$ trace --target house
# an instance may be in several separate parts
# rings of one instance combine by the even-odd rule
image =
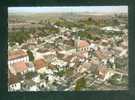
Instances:
[[[108,79],[113,75],[114,75],[113,71],[109,69],[108,69],[104,66],[99,66],[97,69],[97,74],[100,80],[101,79],[103,81],[107,80]]]
[[[32,85],[29,89],[29,91],[40,91],[40,90],[35,84],[33,87]]]
[[[13,74],[9,71],[8,75],[9,73],[8,84],[8,91],[17,91],[21,90],[21,84],[20,80],[17,76]]]
[[[58,58],[62,60],[64,58],[65,54],[60,52],[56,51],[57,57]]]
[[[82,52],[86,51],[86,52],[91,50],[92,49],[97,50],[97,48],[96,44],[92,43],[88,42],[90,41],[84,40],[80,40],[80,38],[79,36],[76,40],[75,38],[75,43],[74,43],[77,50],[78,51],[84,51]]]
[[[98,59],[99,58],[101,60],[108,58],[109,54],[109,52],[105,52],[105,50],[103,53],[103,50],[97,50],[95,53]]]
[[[40,88],[42,89],[46,87],[47,87],[46,81],[42,80],[39,85]]]
[[[28,68],[26,63],[21,61],[19,62],[17,62],[13,64],[10,66],[9,67],[10,72],[15,75],[17,75],[17,73],[19,73],[23,75],[24,74],[28,71]]]
[[[101,28],[101,30],[107,31],[111,31],[120,32],[121,30],[117,27],[108,26],[106,27]]]
[[[69,63],[69,67],[72,67],[76,64],[72,62],[73,63]]]
[[[89,47],[90,49],[97,50],[98,49],[95,43],[91,43]]]
[[[46,60],[49,64],[50,63],[56,60],[57,59],[56,55],[52,54],[48,55],[45,55],[43,56]]]
[[[21,48],[24,49],[28,49],[26,48],[33,49],[37,46],[37,43],[35,42],[30,42],[32,43],[27,43],[22,45]]]
[[[71,55],[66,55],[63,60],[66,62],[73,63],[80,60],[80,56],[78,56],[82,53],[79,52]]]
[[[123,41],[122,43],[121,41],[121,45],[124,49],[128,48],[128,41]]]
[[[62,60],[56,59],[58,60],[56,60],[50,64],[55,65],[61,67],[61,68],[67,65],[67,62],[66,62]]]
[[[88,59],[88,52],[81,52],[78,54],[79,60],[80,62],[84,62],[86,59],[87,57]]]
[[[22,61],[23,62],[29,62],[29,58],[27,52],[26,52],[23,50],[16,50],[12,52],[9,52],[8,55],[8,66],[10,66],[15,63]]]
[[[101,41],[102,45],[103,45],[107,46],[109,41],[106,39],[102,39]]]
[[[30,79],[31,80],[24,80],[24,82],[22,84],[22,88],[23,90],[30,91],[30,88],[34,86],[35,86],[35,82],[34,81]]]
[[[31,79],[36,83],[39,83],[40,81],[40,75],[36,75],[36,76]]]
[[[46,69],[45,72],[45,74],[49,75],[53,75],[54,74],[52,70],[50,69]]]
[[[54,81],[55,83],[56,77],[52,75],[47,75],[49,84],[52,84]]]
[[[40,53],[45,53],[51,51],[47,48],[40,48],[36,51]]]
[[[126,49],[122,51],[119,55],[121,57],[126,56],[124,57],[128,57],[128,50]]]
[[[36,69],[38,73],[44,73],[46,69],[45,67],[47,64],[47,62],[43,59],[41,58],[34,61],[35,70]]]
[[[44,55],[55,55],[56,53],[56,51],[52,49],[47,50],[49,51],[45,50],[47,51],[42,54]]]
[[[77,68],[77,72],[82,73],[90,71],[90,69],[91,63],[83,63],[85,64],[81,65]]]
[[[89,51],[90,50],[89,46],[90,44],[88,42],[84,40],[80,40],[78,44],[79,51]]]

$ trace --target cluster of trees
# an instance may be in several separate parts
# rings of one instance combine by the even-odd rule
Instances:
[[[73,27],[77,27],[77,23],[72,21],[68,21],[62,18],[59,19],[59,20],[55,22],[55,25],[62,27],[66,27],[70,29]]]
[[[75,88],[75,91],[80,91],[82,89],[86,87],[86,79],[84,78],[79,78],[81,79],[77,80]]]
[[[112,85],[121,85],[119,86],[125,85],[123,86],[128,85],[128,76],[123,76],[121,77],[120,75],[116,74],[112,76],[109,81]]]
[[[94,20],[90,17],[87,19],[87,18],[83,20],[71,21],[72,20],[69,21],[65,19],[61,18],[57,21],[56,20],[55,25],[63,27],[66,27],[70,29],[73,27],[84,28],[88,27],[92,25],[98,25],[98,22]]]
[[[80,32],[79,34],[82,38],[95,39],[93,40],[97,39],[97,37],[93,35],[89,34],[89,32],[97,33],[99,35],[100,33],[103,34],[110,36],[113,35],[120,35],[123,33],[119,32],[105,32],[101,31],[98,27],[99,26],[102,24],[103,25],[111,25],[115,26],[120,24],[119,20],[115,18],[108,20],[109,19],[105,20],[101,20],[101,21],[93,19],[94,18],[89,17],[89,18],[79,20],[71,21],[73,20],[68,20],[61,18],[58,20],[54,22],[53,21],[54,25],[55,25],[63,27],[66,27],[70,29],[73,27],[76,27],[80,29],[85,29],[85,31],[84,32]],[[24,30],[24,27],[21,28],[20,31],[16,31],[12,32],[9,33],[9,41],[10,45],[15,45],[13,44],[18,43],[20,44],[24,42],[30,38],[30,34],[37,35],[38,37],[42,36],[46,36],[50,34],[60,33],[59,32],[60,30],[59,29],[54,27],[52,24],[52,22],[48,21],[42,21],[39,23],[43,25],[43,27],[31,28],[30,27],[29,31]],[[33,34],[33,33],[37,33],[38,34]]]
[[[63,70],[59,71],[55,74],[61,77],[64,76],[65,72],[66,71]]]
[[[37,76],[37,72],[29,72],[25,74],[25,79],[28,79],[29,80],[36,76]]]
[[[128,59],[129,58],[125,57],[120,58],[122,57],[116,57],[115,62],[116,68],[120,68],[125,69],[123,68],[128,67]]]
[[[60,77],[64,76],[64,75],[68,77],[72,75],[73,73],[73,68],[66,68],[62,70],[57,72],[56,75],[60,76]]]
[[[13,33],[9,33],[9,43],[12,45],[16,43],[20,43],[19,44],[26,42],[26,40],[27,40],[30,38],[30,34],[25,32],[11,32]]]
[[[105,37],[111,38],[110,37],[120,36],[121,37],[124,33],[121,31],[117,32],[119,31],[108,31],[100,30],[98,33],[98,35]]]
[[[84,31],[82,32],[78,32],[78,36],[79,35],[81,39],[89,39],[94,40],[94,41],[99,39],[98,35],[92,34],[91,35],[88,31]]]

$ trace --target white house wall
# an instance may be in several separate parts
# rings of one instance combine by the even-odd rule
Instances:
[[[11,84],[10,87],[11,91],[17,91],[21,89],[21,83],[14,83],[16,84]]]
[[[10,66],[15,63],[22,61],[23,62],[29,62],[29,57],[27,56],[24,57],[11,60],[8,61],[8,66]]]

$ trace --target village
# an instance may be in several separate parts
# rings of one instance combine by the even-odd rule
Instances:
[[[91,31],[92,36],[97,36],[95,37],[86,38],[90,36],[89,35],[85,37],[81,34],[85,32],[85,28],[83,27],[80,28],[75,26],[70,28],[65,26],[61,26],[57,24],[53,23],[51,24],[45,21],[45,22],[40,24],[48,23],[49,27],[59,30],[57,31],[59,32],[49,33],[45,36],[35,36],[38,32],[31,34],[29,39],[22,43],[21,44],[16,42],[13,46],[9,42],[8,51],[8,91],[82,91],[105,90],[123,90],[127,89],[128,85],[128,30],[125,23],[120,24],[116,26],[104,26],[98,28],[105,34],[99,35]],[[113,34],[113,36],[107,35],[109,34]],[[12,31],[18,30],[17,28]],[[27,29],[27,25],[25,25]]]

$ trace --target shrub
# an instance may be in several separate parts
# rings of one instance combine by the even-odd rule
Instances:
[[[84,89],[86,85],[86,81],[85,78],[80,78],[82,79],[77,80],[75,88],[76,91],[80,91],[83,87]]]
[[[31,79],[37,75],[37,73],[35,72],[29,72],[25,74],[25,79]]]
[[[127,85],[128,83],[128,77],[127,76],[123,76],[121,80],[120,79],[120,75],[116,74],[111,77],[113,78],[110,78],[109,82],[113,85]]]
[[[59,71],[55,74],[61,77],[65,74],[65,71],[63,70]]]
[[[13,33],[9,33],[9,40],[10,44],[15,43],[16,43],[16,42],[20,44],[25,42],[26,41],[30,38],[30,34],[29,34],[26,32],[11,32]]]

